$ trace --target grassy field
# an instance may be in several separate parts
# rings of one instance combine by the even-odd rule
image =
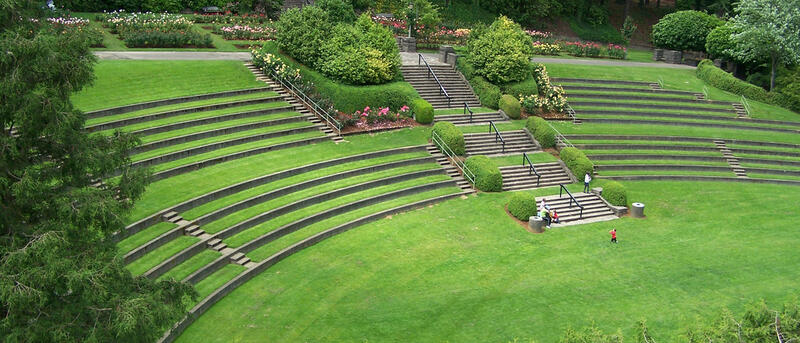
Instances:
[[[93,85],[82,90],[71,97],[73,103],[79,110],[88,111],[149,101],[190,95],[210,93],[231,90],[263,87],[263,83],[256,81],[254,76],[240,61],[156,61],[101,60],[95,66],[95,80]]]
[[[800,189],[746,184],[659,182],[627,182],[630,199],[647,204],[646,219],[624,218],[616,221],[554,229],[542,235],[531,235],[503,213],[507,194],[484,194],[464,200],[458,199],[355,229],[283,261],[223,299],[186,331],[179,341],[405,341],[428,342],[452,341],[499,342],[535,339],[541,342],[555,342],[567,326],[580,327],[593,323],[610,332],[620,327],[628,338],[635,339],[635,321],[646,318],[651,332],[657,340],[672,337],[698,316],[710,316],[726,305],[736,312],[747,302],[756,298],[784,301],[788,290],[800,287],[796,266],[800,263],[796,219],[789,215],[800,198]],[[617,227],[621,243],[609,246],[607,230]],[[770,207],[752,206],[762,200],[765,194],[770,194]]]

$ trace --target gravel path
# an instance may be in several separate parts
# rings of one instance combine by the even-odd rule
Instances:
[[[96,51],[93,53],[101,59],[132,60],[230,60],[245,61],[250,59],[250,52],[201,52],[179,51]]]
[[[604,66],[620,66],[643,67],[665,68],[682,69],[695,69],[696,67],[687,65],[671,64],[660,62],[655,62],[651,63],[645,62],[616,61],[599,59],[574,59],[552,58],[537,58],[532,59],[533,62],[541,63],[562,64],[587,65]]]

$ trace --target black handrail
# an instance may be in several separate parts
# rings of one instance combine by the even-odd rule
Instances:
[[[505,145],[505,141],[498,130],[493,122],[494,121],[489,121],[489,133],[491,133],[493,128],[495,135],[495,143],[499,140],[501,141],[502,145],[502,151],[504,154]]]
[[[563,184],[560,184],[559,198],[560,197],[562,196],[562,191],[564,191],[569,195],[570,199],[569,207],[572,207],[573,200],[575,204],[581,209],[579,218],[582,218],[582,214],[584,207],[580,205],[576,198],[569,192]]]
[[[541,176],[536,170],[533,164],[530,160],[528,156],[524,151],[523,154],[523,168],[527,162],[528,166],[529,164],[529,175],[534,174],[537,176],[537,187],[539,186],[540,182]]]
[[[425,59],[422,54],[418,54],[418,65],[422,63],[419,62],[424,62],[428,70],[427,79],[428,77],[429,79],[432,74],[440,89],[440,95],[443,94],[447,99],[449,109],[451,106],[451,98],[428,63]]]
[[[467,103],[468,102],[464,102],[464,113],[463,113],[465,116],[468,111],[469,113],[469,122],[472,123],[473,117],[473,112]]]
[[[331,128],[340,136],[343,125],[333,116],[328,113],[328,111],[320,106],[312,99],[303,92],[296,86],[288,80],[283,78],[273,70],[270,68],[263,68],[269,71],[271,75],[269,75],[272,79],[279,82],[282,87],[286,89],[313,111],[319,115],[324,121],[328,123]]]

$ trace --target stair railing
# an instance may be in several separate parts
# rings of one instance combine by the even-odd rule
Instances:
[[[545,121],[556,134],[556,136],[557,142],[561,142],[561,144],[562,144],[569,147],[574,147],[574,146],[569,140],[547,121]]]
[[[541,176],[535,168],[533,164],[530,160],[528,156],[524,151],[523,154],[523,168],[527,163],[529,167],[529,175],[535,174],[537,177],[537,188],[540,184],[540,182]]]
[[[742,95],[741,98],[741,102],[746,112],[748,117],[752,116],[751,115],[751,109],[750,105],[748,101],[744,95]]]
[[[494,121],[489,121],[489,132],[490,134],[493,130],[495,133],[495,142],[496,144],[499,140],[502,144],[502,150],[501,150],[504,154],[505,145],[505,141],[493,122]]]
[[[339,121],[325,109],[307,95],[290,81],[281,77],[273,70],[269,68],[263,68],[269,71],[271,78],[279,83],[284,88],[288,90],[294,97],[302,102],[328,124],[337,135],[341,136],[341,130],[343,127],[342,123]]]
[[[452,161],[456,168],[460,170],[462,174],[471,184],[475,185],[475,174],[457,157],[449,146],[445,142],[436,132],[437,131],[432,131],[432,140],[435,146],[436,146]]]
[[[570,199],[569,207],[571,208],[573,202],[581,209],[579,218],[582,218],[582,213],[584,208],[572,194],[566,188],[563,184],[560,184],[559,199],[562,195],[564,191],[565,192],[569,195]]]
[[[462,114],[466,115],[468,111],[469,113],[469,122],[472,123],[473,119],[473,111],[467,103],[468,102],[464,102],[464,113]]]
[[[577,118],[575,110],[568,104],[567,103],[566,111],[569,117],[572,119],[573,123],[575,123],[577,122]]]
[[[430,66],[421,53],[418,56],[418,65],[424,62],[428,72],[427,77],[428,79],[432,75],[439,87],[440,95],[444,95],[447,99],[448,107],[449,109],[451,106],[451,98],[434,72]]]

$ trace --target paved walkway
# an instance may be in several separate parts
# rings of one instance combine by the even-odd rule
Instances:
[[[250,60],[251,57],[249,52],[225,52],[171,51],[96,51],[93,53],[101,59],[150,60],[230,60],[243,61]]]
[[[422,62],[419,61],[418,53],[414,52],[400,52],[401,60],[401,65],[411,65],[415,66]],[[432,53],[421,53],[429,65],[444,65],[446,64],[439,61],[438,54]]]
[[[598,59],[575,59],[553,58],[541,58],[537,57],[532,59],[533,62],[541,63],[562,64],[587,65],[604,66],[620,66],[643,67],[668,68],[679,69],[695,69],[696,67],[678,64],[671,64],[660,62],[652,62],[654,63],[644,62],[617,61]]]

